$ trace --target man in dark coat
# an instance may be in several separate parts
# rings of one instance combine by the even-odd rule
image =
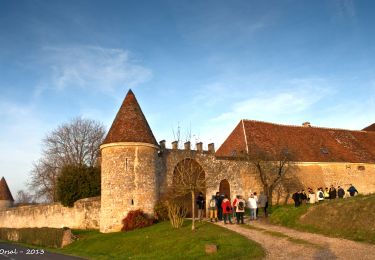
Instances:
[[[348,190],[347,191],[349,192],[350,196],[354,196],[356,192],[358,195],[358,192],[355,187],[351,184],[350,185],[350,186]]]
[[[344,197],[345,193],[344,189],[341,188],[343,187],[338,186],[338,193],[337,191],[338,195],[339,196],[337,197],[342,199]]]
[[[198,207],[198,219],[201,221],[203,217],[203,213],[205,208],[205,200],[203,196],[203,194],[204,193],[200,192],[196,200],[196,203]]]
[[[222,207],[221,206],[223,198],[224,197],[221,197],[219,192],[217,192],[215,197],[217,205],[218,211],[218,217],[219,221],[222,221],[223,217]]]
[[[332,184],[329,190],[329,198],[332,199],[336,199],[337,195],[337,192],[333,185]]]
[[[293,199],[295,203],[295,207],[299,207],[301,203],[301,195],[299,191],[295,192],[292,196],[292,200]]]

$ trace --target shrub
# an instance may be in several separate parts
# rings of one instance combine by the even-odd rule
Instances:
[[[101,184],[100,173],[100,168],[92,167],[88,167],[84,165],[78,166],[72,165],[63,167],[61,174],[58,178],[57,187],[57,194],[58,198],[62,205],[72,207],[75,201],[83,198],[92,197],[100,195]]]
[[[168,214],[168,208],[164,202],[159,200],[155,205],[154,209],[155,215],[155,219],[158,221],[164,221],[169,219]]]
[[[128,231],[145,227],[152,225],[154,222],[154,220],[147,217],[148,216],[142,212],[144,211],[138,210],[131,210],[133,211],[129,211],[126,217],[122,220],[123,226],[122,231]]]

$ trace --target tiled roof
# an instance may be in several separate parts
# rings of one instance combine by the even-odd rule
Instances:
[[[303,162],[360,162],[375,163],[375,132],[365,131],[355,131],[349,130],[314,127],[282,125],[278,124],[249,120],[241,120],[237,126],[217,151],[215,156],[222,157],[234,157],[248,150],[250,155],[255,156],[253,151],[263,151],[271,155],[279,153],[284,149],[288,149],[293,155],[293,160]]]
[[[2,179],[0,181],[0,200],[5,200],[14,201],[14,200],[8,186],[4,177],[2,177]]]
[[[104,144],[120,142],[140,142],[158,145],[149,125],[137,101],[135,96],[131,90],[129,90],[118,112],[106,137],[103,143]]]
[[[375,123],[372,124],[361,130],[366,131],[375,131]]]

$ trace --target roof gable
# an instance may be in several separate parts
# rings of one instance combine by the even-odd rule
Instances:
[[[0,200],[5,200],[14,201],[14,200],[11,193],[6,181],[4,177],[2,177],[2,179],[0,181]]]
[[[104,144],[120,142],[140,142],[152,144],[158,145],[157,144],[156,140],[148,123],[137,101],[135,96],[131,90],[129,90],[121,106],[103,143]]]

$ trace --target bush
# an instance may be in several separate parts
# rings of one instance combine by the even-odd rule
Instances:
[[[154,222],[154,220],[147,217],[148,216],[142,212],[144,211],[138,210],[130,211],[129,211],[126,217],[122,220],[123,226],[122,231],[128,231],[145,227],[152,225]]]
[[[155,215],[155,219],[160,222],[160,221],[164,221],[169,219],[168,214],[168,209],[165,203],[159,200],[155,205],[154,209]]]
[[[57,182],[57,194],[58,198],[62,205],[72,207],[77,200],[84,198],[98,196],[100,195],[101,183],[100,168],[92,167],[88,167],[84,165],[77,166],[75,165],[68,165],[63,168]]]

